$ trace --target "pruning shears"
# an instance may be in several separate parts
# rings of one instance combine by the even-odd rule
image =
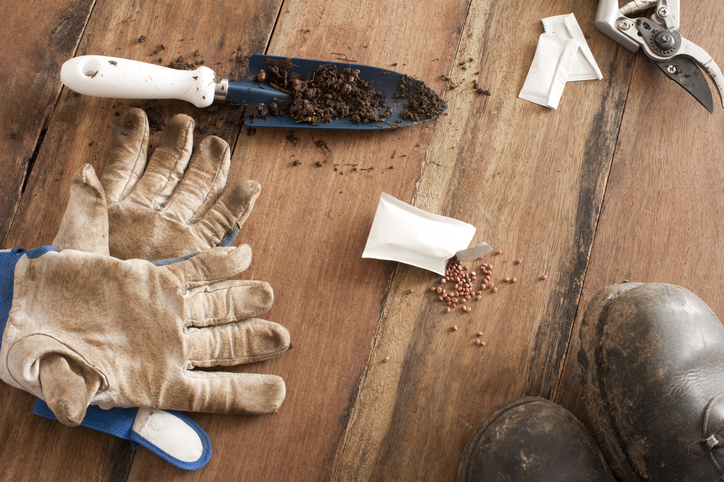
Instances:
[[[715,85],[724,106],[724,76],[714,60],[705,50],[682,37],[679,31],[679,0],[634,0],[619,8],[618,0],[600,0],[596,17],[595,26],[602,32],[632,52],[642,48],[644,52],[664,73],[687,91],[711,113],[713,112],[713,103],[711,91],[701,70],[708,74]],[[650,16],[634,18],[638,15],[643,15],[650,10],[654,10]]]

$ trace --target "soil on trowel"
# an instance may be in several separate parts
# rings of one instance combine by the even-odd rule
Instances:
[[[316,125],[347,117],[352,123],[359,124],[385,122],[392,112],[391,107],[387,104],[384,92],[374,90],[372,83],[359,78],[359,70],[348,67],[338,70],[335,65],[322,65],[312,74],[303,79],[300,74],[289,71],[295,66],[290,59],[278,60],[269,60],[267,69],[261,70],[255,75],[253,81],[259,84],[267,84],[276,89],[287,93],[294,98],[291,102],[274,101],[268,104],[269,114],[282,116],[288,114],[295,119],[297,123],[308,123]],[[401,119],[414,121],[430,119],[440,114],[446,105],[426,84],[404,75],[393,98],[407,100]]]
[[[400,118],[404,120],[419,121],[430,119],[436,117],[444,111],[446,104],[435,92],[422,82],[411,78],[407,75],[403,75],[400,81],[398,88],[393,97],[397,99],[403,99],[407,101],[403,111],[400,114]]]

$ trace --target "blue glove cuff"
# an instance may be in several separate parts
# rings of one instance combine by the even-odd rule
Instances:
[[[16,264],[23,255],[27,255],[31,259],[36,258],[50,251],[55,251],[52,246],[45,246],[28,250],[21,248],[14,248],[10,251],[0,252],[0,348],[2,345],[2,338],[12,304],[13,296],[15,269]]]
[[[144,447],[164,460],[179,468],[190,471],[200,469],[208,463],[212,454],[211,442],[205,431],[187,415],[181,412],[165,410],[170,414],[192,429],[196,433],[203,448],[202,454],[197,460],[191,461],[180,460],[133,430],[133,427],[139,408],[113,408],[109,410],[104,410],[92,405],[87,408],[86,416],[81,423],[82,426],[106,433],[131,442],[132,449],[136,449],[139,445]],[[53,413],[42,399],[36,399],[33,414],[57,421]]]

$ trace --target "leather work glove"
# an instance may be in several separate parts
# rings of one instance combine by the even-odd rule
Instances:
[[[3,293],[3,313],[0,324],[4,329],[0,351],[0,378],[45,399],[57,417],[68,425],[78,424],[90,403],[106,408],[134,406],[227,413],[272,413],[283,401],[285,390],[282,378],[267,375],[197,372],[191,368],[254,362],[278,355],[289,347],[288,332],[278,324],[252,318],[270,308],[273,296],[267,284],[254,281],[227,281],[229,277],[245,269],[250,261],[249,247],[212,249],[189,260],[160,268],[141,260],[123,261],[108,257],[106,208],[103,189],[89,165],[83,167],[74,177],[70,207],[60,228],[85,226],[81,252],[69,249],[59,253],[48,249],[0,253]]]
[[[110,255],[122,259],[143,259],[157,261],[184,257],[207,250],[214,246],[230,244],[249,215],[260,192],[260,185],[254,181],[239,182],[226,187],[230,161],[230,150],[226,141],[214,136],[205,137],[192,154],[194,122],[189,116],[178,114],[169,121],[153,154],[147,163],[149,127],[145,111],[132,107],[114,121],[110,151],[101,179],[108,207]],[[58,251],[70,247],[70,241],[60,233],[52,244]],[[82,231],[67,229],[77,250]],[[78,225],[83,225],[86,207],[80,206]]]
[[[214,246],[229,246],[251,211],[261,188],[255,181],[243,181],[231,186],[226,186],[230,161],[228,144],[220,138],[208,138],[191,157],[194,122],[190,117],[180,114],[173,117],[160,137],[157,148],[146,166],[149,128],[146,112],[137,108],[132,108],[115,119],[111,136],[111,148],[101,180],[106,196],[124,200],[110,204],[110,254],[121,259],[147,259],[159,265],[182,260]],[[132,441],[132,448],[142,445],[179,468],[193,470],[203,467],[211,457],[211,443],[207,434],[193,420],[181,413],[138,408],[102,410],[92,405],[80,425]],[[101,214],[92,212],[105,209],[86,196],[82,202],[70,202],[60,231],[53,244],[58,251],[68,247],[85,250],[87,244],[94,244],[86,228],[87,220]],[[34,413],[45,418],[57,419],[42,399],[36,399]],[[152,208],[162,204],[162,196],[152,190],[160,191],[174,188],[178,190],[162,210]],[[201,219],[210,212],[202,225],[182,222],[181,213],[193,213],[190,219]],[[144,188],[140,188],[142,178],[146,179]]]

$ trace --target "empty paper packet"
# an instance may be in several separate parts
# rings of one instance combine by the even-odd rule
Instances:
[[[490,252],[493,249],[484,242],[472,247],[468,247],[477,229],[470,224],[448,217],[432,214],[398,200],[386,193],[382,193],[362,257],[396,261],[429,270],[441,275],[445,275],[445,268],[448,260],[454,256],[458,257],[463,263]]]

